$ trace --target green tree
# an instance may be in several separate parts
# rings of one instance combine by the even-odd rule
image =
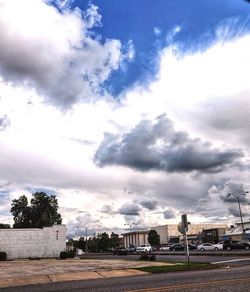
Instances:
[[[149,244],[153,246],[156,245],[160,244],[160,235],[155,231],[157,230],[150,230],[148,236],[148,240]]]
[[[28,200],[26,196],[24,195],[23,195],[18,198],[20,199],[15,199],[12,201],[11,208],[11,212],[14,218],[14,221],[13,228],[28,228],[32,227],[31,224],[31,210],[29,205],[28,204]]]
[[[39,228],[52,226],[54,224],[62,224],[62,219],[60,213],[58,213],[58,203],[55,195],[50,196],[43,192],[37,192],[32,195],[31,203],[29,207],[28,203],[28,199],[25,195],[13,200],[11,206],[11,212],[14,218],[13,228]]]
[[[109,243],[109,247],[113,249],[119,246],[120,242],[119,235],[114,233],[113,231],[110,236]]]
[[[99,251],[104,252],[104,251],[108,251],[109,249],[109,235],[105,232],[101,234],[100,233],[99,246]]]

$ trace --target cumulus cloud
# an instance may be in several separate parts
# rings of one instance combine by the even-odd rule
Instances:
[[[48,100],[57,105],[64,107],[72,104],[82,98],[90,98],[101,90],[101,85],[109,76],[112,71],[118,68],[122,57],[121,52],[121,45],[120,41],[114,39],[110,39],[99,41],[90,31],[92,27],[101,23],[101,17],[98,13],[97,7],[91,4],[84,13],[78,9],[69,9],[67,0],[59,3],[64,6],[68,6],[60,11],[51,5],[42,0],[26,0],[22,1],[8,0],[0,0],[0,37],[1,41],[0,46],[0,73],[4,79],[11,82],[15,85],[21,85],[32,86]]]
[[[104,204],[106,205],[103,205],[102,209],[100,211],[101,213],[108,214],[115,214],[116,212],[115,213],[114,209],[112,205]]]
[[[137,204],[133,203],[127,203],[123,204],[119,209],[118,212],[123,215],[132,216],[138,216],[141,209]]]
[[[8,117],[6,116],[8,115],[3,115],[5,116],[0,116],[0,131],[4,131],[10,124],[10,121]]]
[[[222,218],[223,217],[227,218],[228,216],[239,217],[239,209],[238,202],[236,198],[232,196],[228,197],[228,192],[238,196],[248,189],[246,185],[239,181],[230,180],[221,185],[217,185],[219,186],[213,185],[208,191],[208,195],[202,199],[200,199],[193,211],[206,217],[213,217],[218,218],[218,217]],[[250,209],[250,199],[248,195],[240,197],[240,202],[243,216],[248,216]]]
[[[169,208],[165,209],[163,213],[164,219],[170,219],[175,218],[176,214],[176,213],[173,209]]]
[[[186,172],[197,171],[205,173],[214,173],[223,171],[229,166],[233,166],[243,155],[239,149],[221,149],[213,147],[209,142],[204,142],[198,138],[194,139],[190,138],[187,132],[179,131],[175,130],[171,121],[167,118],[165,114],[162,114],[153,122],[149,120],[143,120],[134,128],[130,132],[126,133],[121,136],[111,134],[107,134],[97,151],[95,155],[95,161],[99,166],[112,165],[121,165],[133,168],[141,171],[158,170],[162,170],[168,172]]]
[[[159,202],[157,198],[144,197],[144,195],[142,196],[143,198],[138,199],[136,202],[143,207],[149,210],[155,210]]]

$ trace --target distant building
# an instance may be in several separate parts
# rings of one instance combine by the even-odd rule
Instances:
[[[237,223],[236,222],[235,226],[234,226],[224,234],[224,240],[228,239],[233,240],[242,240],[243,238],[243,232],[242,223]],[[245,240],[250,240],[250,221],[248,221],[243,223],[244,224],[244,228],[245,232],[244,237]]]
[[[165,244],[170,242],[174,243],[178,242],[183,239],[183,235],[178,231],[177,224],[170,224],[166,225],[163,225],[150,228],[156,231],[160,237],[160,244]],[[224,234],[227,226],[226,224],[188,224],[188,230],[187,235],[189,240],[195,240],[199,239],[200,234],[205,230],[210,229],[218,229],[223,228],[224,232],[220,231],[219,234]],[[148,234],[150,230],[145,230],[141,231],[137,230],[134,230],[123,234],[124,244],[127,248],[130,244],[137,246],[143,244],[148,244]]]
[[[178,230],[177,224],[167,224],[169,225],[165,225],[153,227],[151,229],[156,231],[160,236],[160,242],[161,244],[165,244],[169,242],[174,242],[178,241],[178,238],[182,240],[183,236]],[[209,224],[203,223],[205,224],[192,224],[188,225],[188,230],[187,235],[189,240],[196,240],[203,231],[203,230],[212,229],[224,228],[224,231],[226,227],[227,229],[227,224]],[[223,233],[226,231],[222,232]]]
[[[209,229],[203,229],[203,231],[201,233],[201,239],[203,242],[216,243],[217,243],[223,240],[224,239],[224,235],[226,232],[226,228],[211,228]]]
[[[130,245],[139,246],[143,244],[147,244],[148,242],[148,236],[149,230],[135,230],[130,232],[124,233],[122,234],[124,243],[124,245],[127,249]]]

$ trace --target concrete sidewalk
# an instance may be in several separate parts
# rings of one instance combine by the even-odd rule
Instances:
[[[115,277],[120,277],[138,275],[144,275],[148,273],[133,269],[135,268],[149,266],[157,266],[167,265],[167,263],[134,261],[122,260],[101,260],[79,259],[55,260],[57,259],[47,259],[43,260],[20,260],[0,262],[0,288],[15,286],[21,286],[25,285],[67,281],[97,279]]]

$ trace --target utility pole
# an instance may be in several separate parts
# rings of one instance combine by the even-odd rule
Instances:
[[[244,191],[244,192],[238,195],[232,194],[233,193],[228,193],[227,198],[228,196],[228,198],[232,196],[233,197],[237,199],[239,210],[240,217],[242,228],[242,238],[244,241],[245,237],[245,231],[244,224],[242,216],[241,208],[240,203],[240,197],[243,196],[247,196],[245,195],[249,192],[248,191]]]

